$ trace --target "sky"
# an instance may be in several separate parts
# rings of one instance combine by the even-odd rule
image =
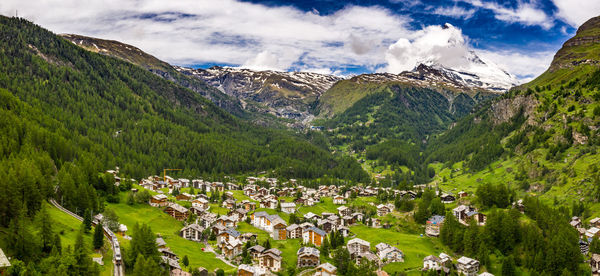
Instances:
[[[385,1],[363,0],[342,1],[336,0],[256,0],[248,1],[226,0],[34,0],[1,0],[0,15],[24,17],[56,33],[71,33],[119,41],[133,45],[171,64],[200,68],[205,68],[217,65],[247,68],[257,70],[308,71],[345,76],[364,73],[386,72],[397,73],[414,68],[420,61],[430,58],[449,64],[458,56],[473,52],[487,62],[493,62],[513,75],[521,82],[526,82],[546,70],[554,54],[566,40],[574,35],[578,27],[591,17],[600,15],[600,0],[389,0]]]

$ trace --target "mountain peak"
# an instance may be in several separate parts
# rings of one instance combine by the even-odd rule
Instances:
[[[577,31],[575,36],[565,42],[560,50],[555,55],[550,67],[550,71],[555,71],[559,69],[568,68],[581,64],[596,64],[600,63],[600,17],[594,17],[581,25]]]

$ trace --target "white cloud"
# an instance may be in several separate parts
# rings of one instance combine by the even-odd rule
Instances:
[[[516,8],[508,8],[493,2],[486,2],[479,0],[462,0],[476,7],[486,9],[491,11],[495,14],[495,18],[502,21],[512,23],[519,23],[528,26],[539,26],[545,29],[549,29],[554,26],[553,19],[545,13],[542,9],[538,8],[531,1],[530,3],[519,1]]]
[[[495,63],[504,68],[518,78],[521,83],[525,83],[538,76],[548,69],[549,66],[555,53],[554,51],[544,51],[533,53],[520,53],[516,51],[500,51],[478,50],[478,54],[482,57]]]
[[[256,69],[317,71],[340,75],[339,68],[354,68],[358,66],[373,70],[380,67],[393,72],[412,69],[417,57],[427,55],[441,60],[446,64],[458,64],[460,60],[453,58],[454,54],[459,55],[467,51],[469,43],[458,29],[443,33],[440,26],[426,27],[422,30],[411,30],[408,26],[410,17],[393,14],[390,10],[377,6],[371,7],[349,6],[332,14],[322,15],[312,11],[306,12],[290,7],[271,7],[232,0],[180,0],[176,1],[150,0],[125,1],[119,0],[88,1],[74,0],[50,0],[40,1],[2,0],[0,14],[11,16],[18,10],[19,15],[57,33],[72,33],[116,40],[136,46],[160,59],[179,65],[191,65],[205,63],[231,64]],[[543,24],[547,21],[533,9],[529,11],[524,3],[519,9],[511,10],[496,6],[484,6],[495,11],[498,17],[507,20],[518,20],[535,24]],[[437,12],[463,18],[472,16],[473,10],[456,7],[438,9]],[[522,68],[537,66],[535,62],[529,64],[523,61]],[[452,40],[457,42],[452,48],[445,45]],[[522,69],[509,65],[509,71]],[[409,4],[416,1],[396,0]],[[527,61],[526,56],[514,56]],[[478,3],[482,3],[478,0],[463,0]],[[403,53],[406,49],[411,54]]]
[[[556,16],[565,20],[569,24],[574,27],[578,27],[586,21],[591,18],[600,15],[600,0],[579,0],[575,1],[571,0],[553,0],[553,2],[558,9]]]
[[[404,71],[411,70],[421,63],[429,64],[434,63],[453,68],[464,65],[465,61],[464,57],[468,54],[469,49],[467,45],[467,40],[460,29],[447,24],[447,27],[437,26],[430,26],[416,32],[411,40],[406,38],[402,38],[390,46],[386,54],[386,59],[388,66],[384,70],[388,72],[397,73]]]
[[[472,17],[476,11],[475,9],[467,9],[457,6],[453,6],[451,7],[438,7],[433,10],[432,14],[442,15],[454,18],[459,18],[468,19]]]

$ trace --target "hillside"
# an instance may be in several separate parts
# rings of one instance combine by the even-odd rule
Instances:
[[[599,200],[600,180],[598,173],[597,162],[600,158],[597,152],[600,117],[600,69],[598,65],[600,58],[600,18],[596,17],[582,25],[575,36],[567,41],[557,53],[549,69],[530,83],[518,87],[478,109],[472,114],[462,119],[450,130],[436,138],[428,148],[428,162],[436,161],[444,163],[435,182],[448,187],[465,188],[458,183],[469,183],[473,189],[478,185],[472,185],[483,181],[492,183],[503,182],[508,183],[524,192],[539,194],[544,198],[569,204],[576,199],[594,203]],[[600,210],[594,205],[589,205],[595,214]]]

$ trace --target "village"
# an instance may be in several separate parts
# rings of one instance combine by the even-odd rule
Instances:
[[[166,175],[149,177],[138,182],[132,193],[138,193],[145,190],[152,195],[147,203],[183,223],[178,235],[187,240],[206,245],[202,250],[213,251],[216,257],[235,267],[238,275],[270,275],[284,271],[286,265],[310,275],[337,275],[337,269],[331,262],[331,253],[323,252],[324,244],[339,235],[343,237],[342,246],[347,249],[351,261],[357,265],[370,264],[378,275],[388,275],[384,268],[388,265],[407,261],[404,251],[409,249],[396,246],[394,240],[373,244],[356,236],[351,227],[362,226],[373,230],[390,228],[389,218],[393,212],[400,213],[392,202],[376,202],[377,195],[383,192],[410,200],[417,199],[421,191],[403,191],[379,187],[320,185],[314,188],[306,188],[293,179],[280,183],[277,178],[247,177],[244,184],[172,178]],[[487,272],[480,272],[479,261],[465,256],[452,257],[446,252],[441,252],[408,261],[422,264],[412,271],[435,271],[448,273],[452,269],[462,275],[492,275]],[[486,216],[470,205],[456,204],[469,196],[467,192],[460,192],[455,195],[438,191],[437,195],[444,204],[454,207],[451,212],[461,224],[474,223],[485,226]],[[168,265],[172,275],[192,275],[181,267],[181,256],[177,256],[159,235],[157,242],[164,264]],[[426,222],[419,237],[423,239],[437,239],[446,217],[439,215],[432,215]],[[270,247],[269,241],[275,241],[298,240],[299,247],[293,249],[295,253],[293,263],[284,260],[281,250]],[[336,212],[298,212],[302,208],[313,208],[332,203]],[[267,244],[258,242],[259,230],[268,234]],[[252,226],[256,231],[248,231],[248,227],[239,228],[241,224]],[[126,225],[121,225],[123,235],[127,238]],[[108,171],[114,174],[118,185],[120,180],[115,171]]]

